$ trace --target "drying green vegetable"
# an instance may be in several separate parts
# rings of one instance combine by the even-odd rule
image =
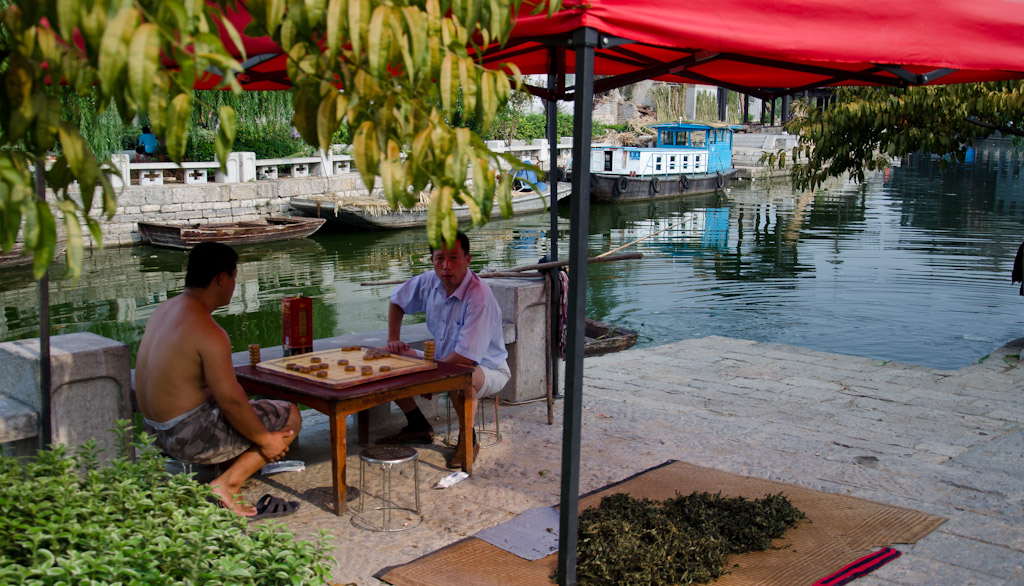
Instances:
[[[762,499],[726,498],[720,494],[696,493],[686,496],[680,495],[662,502],[634,498],[622,493],[604,497],[599,505],[580,514],[578,536],[577,582],[580,586],[612,584],[664,586],[706,583],[724,574],[728,554],[762,550],[772,547],[772,542],[806,516],[781,494],[769,495]]]

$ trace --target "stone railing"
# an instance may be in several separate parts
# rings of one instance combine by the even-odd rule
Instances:
[[[180,183],[188,185],[199,185],[209,183],[243,183],[255,180],[271,180],[284,177],[297,178],[315,176],[321,177],[354,171],[353,157],[346,153],[352,149],[347,145],[333,145],[328,152],[318,151],[313,156],[269,159],[257,159],[254,152],[231,152],[223,170],[218,161],[172,163],[163,162],[133,161],[134,151],[123,151],[112,156],[112,161],[122,178],[114,178],[114,186],[137,185],[144,187],[164,185],[171,173],[181,174]],[[487,141],[488,147],[495,152],[508,153],[522,160],[528,159],[546,169],[550,156],[547,139],[539,139],[529,142],[516,140],[507,145],[504,141]],[[565,137],[559,142],[558,157],[561,163],[571,158],[572,137]]]

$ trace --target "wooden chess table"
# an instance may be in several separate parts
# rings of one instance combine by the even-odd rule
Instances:
[[[318,355],[323,362],[325,353],[338,351],[330,350],[288,357],[254,365],[249,364],[235,367],[236,377],[246,392],[305,405],[329,416],[334,500],[336,515],[345,513],[347,494],[346,476],[347,434],[346,416],[358,413],[359,443],[368,443],[368,409],[373,406],[417,395],[448,392],[464,394],[466,404],[460,426],[468,435],[462,445],[463,471],[472,474],[473,423],[467,416],[475,411],[476,394],[472,386],[472,367],[442,362],[430,362],[402,356],[404,369],[399,373],[388,372],[386,376],[356,376],[352,385],[348,381],[330,380],[286,369],[289,363],[307,362]],[[338,357],[334,357],[329,370],[336,370]],[[406,364],[405,360],[429,364],[424,368],[418,363]],[[378,366],[384,364],[384,359],[379,359]]]

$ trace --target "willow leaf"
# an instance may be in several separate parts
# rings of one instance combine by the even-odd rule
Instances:
[[[128,78],[130,91],[136,103],[142,105],[148,104],[155,78],[159,69],[160,43],[160,35],[159,28],[151,23],[143,23],[135,30],[130,43],[128,55]]]
[[[76,281],[81,276],[84,257],[84,247],[82,235],[82,230],[77,210],[73,202],[65,199],[58,204],[58,208],[63,214],[66,244],[67,272],[72,281]],[[39,261],[42,257],[37,255],[34,261]],[[51,251],[47,258],[53,257]]]
[[[237,129],[235,109],[230,106],[224,105],[219,108],[218,116],[219,120],[219,126],[215,140],[215,149],[220,165],[221,172],[227,172],[226,164],[233,145]]]
[[[188,138],[192,107],[192,95],[188,93],[182,93],[177,95],[172,99],[168,109],[166,137],[165,144],[168,155],[174,162],[180,162],[183,157]]]
[[[115,91],[121,73],[125,66],[126,60],[129,53],[128,46],[139,20],[138,12],[134,8],[126,7],[121,9],[105,28],[102,37],[98,61],[101,86],[107,94],[111,94]]]
[[[332,64],[336,59],[339,53],[344,32],[345,23],[343,16],[347,11],[347,7],[346,0],[330,0],[327,6],[326,15],[327,61]]]
[[[35,200],[34,204],[37,227],[37,237],[32,247],[33,251],[33,274],[35,279],[39,280],[44,276],[56,250],[56,225],[52,214],[47,204],[40,200]],[[68,268],[69,273],[74,270],[73,263],[69,257]],[[81,259],[79,259],[78,270],[81,271]],[[26,246],[28,246],[28,237],[26,236]]]

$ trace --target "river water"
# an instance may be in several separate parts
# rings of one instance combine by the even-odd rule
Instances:
[[[940,172],[937,160],[918,155],[860,185],[840,182],[812,193],[795,193],[784,183],[732,182],[724,193],[637,204],[593,206],[588,246],[593,256],[650,235],[622,252],[643,252],[644,259],[589,266],[587,316],[637,330],[640,347],[711,335],[793,344],[819,350],[954,369],[976,361],[1007,341],[1024,336],[1024,299],[1010,280],[1013,258],[1024,237],[1024,181],[1020,176],[1022,161],[1006,141],[989,141],[978,147],[974,165]],[[249,344],[280,345],[280,297],[299,295],[313,296],[316,338],[385,328],[389,286],[360,286],[362,282],[409,277],[430,267],[421,230],[374,233],[323,233],[307,239],[241,248],[237,293],[230,305],[214,313],[240,351]],[[51,318],[54,334],[89,331],[125,342],[135,351],[147,318],[159,302],[182,291],[186,256],[183,252],[140,246],[88,251],[84,274],[76,285],[61,277],[64,268],[58,263],[51,275]],[[473,269],[502,269],[535,262],[548,251],[546,214],[493,222],[471,233]],[[38,294],[28,268],[0,270],[0,340],[38,336]],[[560,210],[561,257],[568,255],[568,207]]]

